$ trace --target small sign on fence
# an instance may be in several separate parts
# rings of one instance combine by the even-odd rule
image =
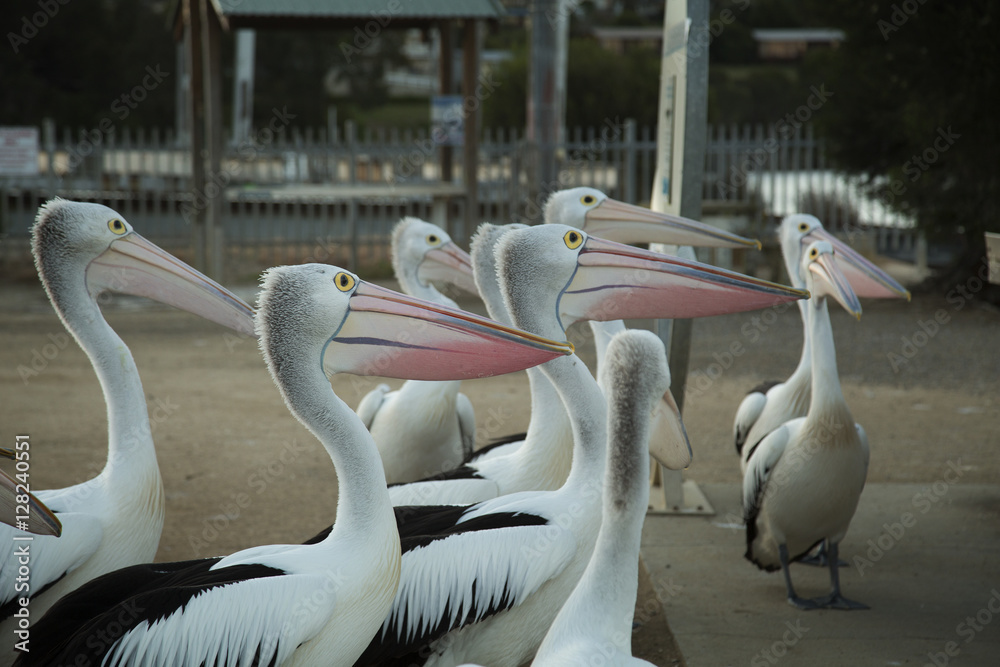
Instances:
[[[435,145],[450,146],[461,146],[464,142],[464,130],[463,97],[459,95],[437,95],[432,98],[431,119],[431,136]]]
[[[0,175],[37,175],[39,171],[38,161],[39,155],[39,132],[37,127],[0,127]]]
[[[989,266],[989,282],[993,284],[1000,284],[1000,233],[985,232],[987,255]]]

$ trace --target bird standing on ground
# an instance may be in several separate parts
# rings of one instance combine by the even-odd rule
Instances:
[[[865,605],[844,598],[840,592],[838,546],[848,528],[865,483],[869,458],[869,444],[864,430],[855,423],[841,392],[827,302],[830,296],[839,302],[848,312],[860,318],[861,306],[835,260],[833,247],[826,241],[810,243],[802,259],[802,268],[811,297],[808,303],[807,321],[811,338],[812,373],[811,399],[807,415],[785,423],[748,449],[743,486],[743,509],[746,526],[746,558],[766,571],[783,570],[789,603],[803,610],[820,608],[865,609]],[[825,540],[832,588],[829,596],[806,600],[795,594],[788,566]]]

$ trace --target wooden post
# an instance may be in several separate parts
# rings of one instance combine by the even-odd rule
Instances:
[[[204,89],[203,81],[204,71],[203,63],[204,57],[202,34],[202,7],[209,0],[184,0],[184,10],[186,23],[185,40],[188,59],[187,68],[190,78],[190,92],[189,121],[191,160],[191,191],[192,197],[190,222],[192,226],[193,265],[205,273],[208,264],[205,252],[204,232],[206,215],[204,200],[206,187],[204,153],[205,138]]]
[[[480,108],[483,101],[477,97],[476,90],[479,72],[479,54],[478,21],[471,19],[465,19],[463,27],[463,104],[464,125],[463,168],[466,199],[464,229],[461,241],[467,241],[471,236],[473,231],[479,223],[478,188],[478,157]]]
[[[541,210],[542,204],[557,186],[557,174],[555,152],[557,138],[556,115],[556,23],[550,19],[558,13],[558,0],[534,0],[531,4],[531,47],[527,109],[528,139],[530,143],[532,169],[529,173],[529,196],[528,213]]]
[[[203,65],[205,69],[203,77],[206,163],[206,188],[204,192],[207,206],[204,226],[206,270],[208,276],[220,282],[224,280],[222,252],[224,247],[223,229],[223,213],[227,203],[226,190],[230,176],[221,173],[221,160],[223,149],[221,50],[221,27],[218,16],[206,0],[201,3],[204,60]]]
[[[439,22],[440,47],[438,68],[439,82],[439,95],[452,95],[453,87],[453,56],[452,25],[450,21],[444,20]],[[453,182],[453,146],[443,145],[439,147],[440,153],[440,181],[445,182]]]

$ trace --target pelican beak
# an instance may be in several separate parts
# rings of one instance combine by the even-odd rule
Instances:
[[[905,298],[908,302],[911,298],[910,293],[894,279],[845,243],[823,228],[816,228],[801,240],[803,249],[814,241],[821,240],[829,242],[834,249],[838,266],[857,296],[863,298]]]
[[[327,343],[327,350],[335,346],[350,346],[324,357],[324,369],[331,374],[339,372],[414,380],[456,380],[485,377],[522,370],[573,352],[572,343],[555,341],[494,322],[487,318],[405,295],[360,281],[350,300],[349,310],[338,330]],[[334,358],[345,365],[333,367]]]
[[[628,204],[608,198],[590,210],[585,217],[583,230],[591,235],[621,243],[657,243],[703,247],[738,248],[752,247],[758,250],[762,247],[759,241],[736,235],[695,220],[656,212],[646,208]]]
[[[677,405],[669,389],[653,407],[651,418],[649,446],[649,453],[656,461],[668,469],[677,470],[686,468],[690,465],[693,456],[691,446]]]
[[[857,296],[847,278],[841,270],[841,264],[835,260],[835,254],[822,253],[816,260],[809,263],[809,269],[817,278],[814,282],[813,297],[831,296],[846,310],[860,320],[862,309]]]
[[[694,261],[652,252],[589,236],[577,258],[577,269],[560,295],[557,308],[564,327],[580,320],[604,321],[633,318],[692,318],[753,310],[809,297],[808,291],[781,285]]]
[[[417,277],[423,283],[432,282],[442,282],[454,285],[472,294],[478,295],[470,255],[450,241],[425,253],[424,258],[419,267]]]
[[[94,296],[106,290],[146,297],[179,308],[247,335],[254,336],[253,308],[223,287],[136,233],[132,232],[112,242],[109,248],[88,265],[86,276],[88,287]]]
[[[62,527],[60,522],[53,512],[49,509],[23,486],[4,472],[0,471],[0,518],[3,522],[31,533],[42,535],[60,536]],[[14,451],[0,447],[0,457],[14,459]],[[21,508],[28,507],[28,515],[15,513],[17,508]]]

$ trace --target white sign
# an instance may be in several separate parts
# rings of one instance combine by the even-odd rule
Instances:
[[[0,175],[37,175],[39,171],[39,132],[37,127],[0,127]]]
[[[432,126],[431,137],[435,145],[454,146],[461,146],[464,142],[464,127],[463,98],[459,95],[437,95],[432,97],[431,120]]]

